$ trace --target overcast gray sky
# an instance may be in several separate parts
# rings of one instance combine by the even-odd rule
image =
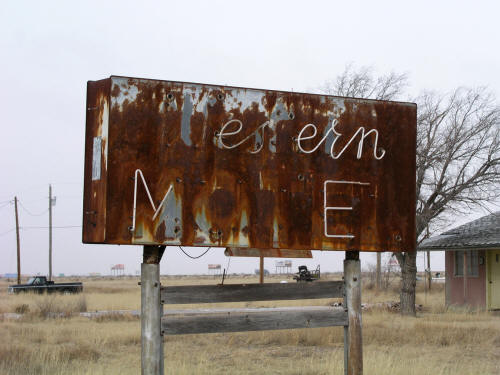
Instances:
[[[86,82],[117,75],[285,90],[310,91],[342,72],[346,64],[373,65],[381,74],[391,70],[408,73],[412,85],[409,90],[412,95],[423,89],[450,90],[458,86],[487,85],[500,97],[500,29],[498,25],[500,6],[497,1],[268,1],[178,1],[172,2],[81,1],[3,1],[0,5],[0,100],[2,112],[0,146],[0,274],[16,270],[16,252],[14,207],[7,202],[17,195],[25,209],[20,207],[22,274],[48,273],[48,230],[27,227],[47,227],[48,184],[52,182],[57,204],[54,208],[54,226],[81,226]],[[69,274],[94,272],[109,273],[110,264],[125,263],[127,273],[140,270],[142,247],[89,245],[81,244],[81,228],[54,228],[54,272]],[[228,264],[222,250],[212,250],[200,260],[190,260],[173,247],[168,249],[162,261],[162,273],[205,273],[208,263]],[[344,253],[315,253],[312,261],[294,261],[294,266],[303,263],[310,265],[321,263],[322,270],[341,270]],[[252,271],[258,267],[258,259],[236,258],[231,261],[230,272]],[[444,256],[437,254],[432,258],[436,269],[444,269]],[[364,266],[376,259],[372,253],[362,256]],[[268,259],[265,268],[274,269],[275,259]],[[423,258],[419,256],[418,267],[423,270]],[[194,256],[202,249],[189,249]],[[481,216],[478,211],[471,218]]]

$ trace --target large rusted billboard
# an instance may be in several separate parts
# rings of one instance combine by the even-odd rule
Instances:
[[[83,243],[154,244],[270,249],[390,251],[404,251],[415,249],[415,180],[416,104],[199,84],[112,76],[108,79],[88,82],[86,128],[83,229]]]

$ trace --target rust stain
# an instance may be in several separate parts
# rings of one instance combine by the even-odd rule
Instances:
[[[267,249],[394,251],[412,250],[415,246],[415,172],[416,106],[412,104],[295,93],[121,77],[88,83],[87,107],[99,107],[105,97],[109,109],[87,110],[83,240],[88,243],[130,244],[162,244]],[[102,130],[103,123],[107,134],[103,141],[102,176],[99,181],[92,180],[93,140]],[[326,180],[360,182],[364,184],[335,183],[325,188]],[[137,169],[143,173],[146,182],[133,180]],[[135,185],[137,202],[134,227],[134,195]]]
[[[106,145],[108,141],[107,134],[102,134],[107,129],[103,129],[104,122],[109,119],[104,117],[109,115],[109,103],[110,79],[96,81],[89,81],[87,85],[86,120],[84,186],[83,217],[83,227],[82,238],[83,242],[94,243],[104,242],[106,233],[106,210],[107,198],[106,194],[107,184],[106,165],[107,155],[105,155]],[[96,139],[100,139],[100,148],[95,150]],[[94,176],[94,169],[99,170],[99,176]]]

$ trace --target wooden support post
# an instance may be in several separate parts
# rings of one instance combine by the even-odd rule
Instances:
[[[160,294],[160,266],[159,264],[165,248],[165,246],[144,246],[143,253],[143,262],[141,265],[141,364],[141,375],[163,375],[163,351],[161,327],[161,318],[162,310]]]
[[[344,278],[345,284],[346,304],[348,311],[348,318],[347,339],[348,344],[347,375],[362,375],[363,371],[362,339],[361,298],[361,269],[358,251],[347,251],[344,263]]]
[[[158,372],[162,375],[164,374],[164,347],[163,332],[163,328],[161,328],[160,329],[160,372]],[[164,308],[163,303],[160,303],[160,327],[161,327],[161,319],[164,315]],[[161,294],[160,297],[161,299]]]
[[[349,333],[348,329],[348,325],[346,325],[342,328],[344,328],[344,375],[348,375],[348,354],[349,342],[348,337]],[[344,278],[343,297],[343,304],[344,310],[346,313],[348,312],[347,307],[346,287],[345,278],[345,268],[344,271],[344,275],[343,280]]]
[[[260,271],[259,280],[260,284],[263,284],[264,282],[264,257],[262,256],[260,256]]]

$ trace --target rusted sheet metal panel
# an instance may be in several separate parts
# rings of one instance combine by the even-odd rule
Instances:
[[[391,102],[166,81],[112,77],[103,81],[89,82],[88,89],[83,240],[88,243],[131,244],[156,244],[273,249],[391,251],[413,250],[415,246],[415,174],[416,104]]]
[[[102,243],[106,241],[106,228],[107,180],[107,164],[108,134],[111,80],[106,79],[98,81],[89,81],[87,85],[87,95],[85,149],[84,186],[83,217],[83,242],[92,243]]]
[[[309,250],[301,250],[279,249],[266,249],[244,248],[226,248],[224,253],[226,256],[247,257],[264,257],[287,258],[312,258],[312,252]]]

